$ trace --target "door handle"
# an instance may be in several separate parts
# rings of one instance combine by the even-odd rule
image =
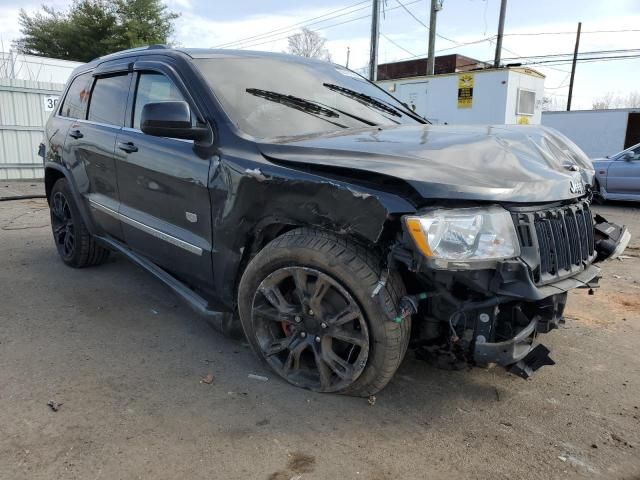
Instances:
[[[80,130],[76,129],[75,130],[71,130],[69,133],[69,136],[75,139],[79,139],[83,137],[84,136],[81,132]]]
[[[117,147],[121,150],[125,151],[127,153],[131,153],[136,152],[138,151],[138,147],[132,142],[117,142]]]

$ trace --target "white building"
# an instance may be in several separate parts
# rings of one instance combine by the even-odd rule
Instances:
[[[521,67],[509,67],[511,68],[485,69],[426,76],[384,80],[376,82],[380,87],[386,90],[403,102],[415,109],[417,113],[434,123],[445,124],[540,124],[541,118],[545,76],[533,69]]]
[[[611,109],[607,110],[588,110],[544,112],[542,116],[542,124],[557,129],[568,137],[581,148],[591,158],[610,156],[640,142],[640,109]]]
[[[82,64],[81,62],[69,61],[31,55],[20,54],[14,51],[0,52],[0,78],[65,84],[74,69],[78,66]]]

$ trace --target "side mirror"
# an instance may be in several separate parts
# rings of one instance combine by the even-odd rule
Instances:
[[[167,101],[163,102],[148,103],[144,106],[141,113],[141,129],[143,133],[154,136],[174,138],[182,139],[199,140],[205,139],[210,131],[206,128],[192,126],[191,115],[189,105],[183,101]]]
[[[635,157],[634,153],[630,151],[628,152],[626,152],[623,157],[623,160],[628,162],[632,161]]]

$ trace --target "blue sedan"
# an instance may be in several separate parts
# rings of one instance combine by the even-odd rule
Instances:
[[[592,161],[595,171],[595,188],[603,200],[615,200],[640,201],[640,143],[629,148],[610,157],[594,159]]]

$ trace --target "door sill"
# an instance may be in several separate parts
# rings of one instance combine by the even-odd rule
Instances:
[[[106,247],[124,255],[127,259],[145,270],[170,288],[196,312],[205,317],[210,324],[218,331],[228,336],[234,337],[238,337],[239,328],[233,318],[233,314],[229,312],[222,312],[210,309],[206,300],[201,296],[182,282],[144,257],[134,252],[121,243],[114,239],[97,235],[96,239]]]

